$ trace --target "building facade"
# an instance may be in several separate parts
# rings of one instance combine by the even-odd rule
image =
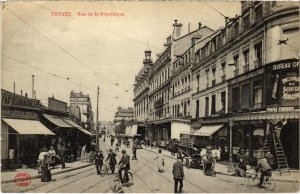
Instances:
[[[115,125],[119,125],[120,123],[124,121],[126,126],[128,123],[132,123],[134,120],[134,109],[130,107],[126,108],[118,107],[116,114],[115,112],[115,117],[114,121]]]
[[[73,91],[71,91],[70,96],[70,114],[74,116],[76,120],[80,122],[79,124],[83,126],[85,127],[83,128],[90,130],[94,130],[94,124],[93,113],[92,109],[91,102],[89,95],[85,95],[81,92],[77,93]]]
[[[256,157],[262,154],[264,141],[269,128],[274,128],[276,124],[287,119],[287,124],[282,127],[280,138],[287,158],[288,164],[292,167],[299,167],[297,163],[299,156],[298,152],[299,142],[298,136],[299,132],[298,112],[299,108],[299,75],[296,71],[299,64],[299,4],[294,2],[249,2],[242,2],[242,14],[226,22],[225,26],[213,34],[207,41],[203,40],[198,41],[199,46],[195,53],[197,63],[192,69],[193,84],[192,93],[192,124],[195,130],[207,125],[218,125],[219,129],[215,128],[216,136],[221,136],[218,132],[223,134],[223,145],[229,153],[229,129],[232,124],[232,151],[234,155],[242,148],[249,157]],[[225,129],[221,133],[220,128]]]

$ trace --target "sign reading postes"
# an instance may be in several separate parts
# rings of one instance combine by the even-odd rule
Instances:
[[[281,106],[298,106],[300,94],[299,79],[299,60],[295,59],[285,60],[279,61],[266,65],[267,71],[267,105],[277,104]]]

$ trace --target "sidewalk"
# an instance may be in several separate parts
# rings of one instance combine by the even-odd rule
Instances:
[[[287,173],[289,172],[284,172],[281,176],[278,170],[272,172],[272,180],[276,181],[289,182],[300,182],[300,171],[298,170],[290,170],[291,174]],[[215,172],[218,174],[226,175],[230,176],[234,176],[233,173],[228,172],[228,168],[230,163],[227,161],[218,161],[216,164],[215,168]],[[176,158],[176,157],[171,155],[171,152],[167,151],[168,150],[161,149],[164,156],[175,160]],[[144,150],[150,151],[156,153],[158,153],[158,148],[143,147]]]
[[[41,175],[37,173],[37,169],[35,168],[25,168],[27,169],[19,168],[21,169],[16,169],[8,171],[2,171],[1,174],[1,183],[7,183],[14,182],[14,179],[17,174],[21,172],[25,172],[29,174],[33,180],[41,177]],[[77,161],[70,163],[66,163],[66,167],[65,169],[61,169],[61,165],[56,166],[54,169],[51,169],[51,174],[54,175],[55,175],[68,172],[86,167],[93,165],[92,163]]]

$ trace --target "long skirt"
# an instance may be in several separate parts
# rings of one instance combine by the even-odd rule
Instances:
[[[47,166],[42,165],[41,170],[41,182],[50,182],[51,180],[51,173]]]

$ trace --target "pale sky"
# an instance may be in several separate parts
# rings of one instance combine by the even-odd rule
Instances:
[[[96,116],[96,102],[97,86],[100,86],[99,120],[112,120],[118,106],[126,107],[133,106],[133,86],[135,76],[143,65],[144,51],[149,43],[153,58],[164,49],[163,45],[173,29],[172,24],[176,18],[183,26],[183,34],[187,33],[188,23],[190,23],[191,31],[196,29],[199,22],[215,30],[224,25],[224,18],[216,11],[212,7],[229,17],[233,17],[240,14],[241,6],[240,2],[207,2],[210,6],[203,2],[135,2],[113,2],[109,1],[101,2],[56,1],[48,2],[33,2],[6,2],[2,14],[2,55],[1,74],[2,88],[9,91],[13,91],[13,82],[16,82],[16,93],[20,94],[20,89],[31,97],[31,75],[35,75],[35,88],[38,99],[47,107],[47,98],[52,96],[69,104],[70,90],[80,91],[91,96],[92,108]],[[124,13],[124,16],[117,17],[89,16],[78,16],[77,13],[113,12]],[[51,16],[51,12],[71,12],[72,17],[64,16]]]

